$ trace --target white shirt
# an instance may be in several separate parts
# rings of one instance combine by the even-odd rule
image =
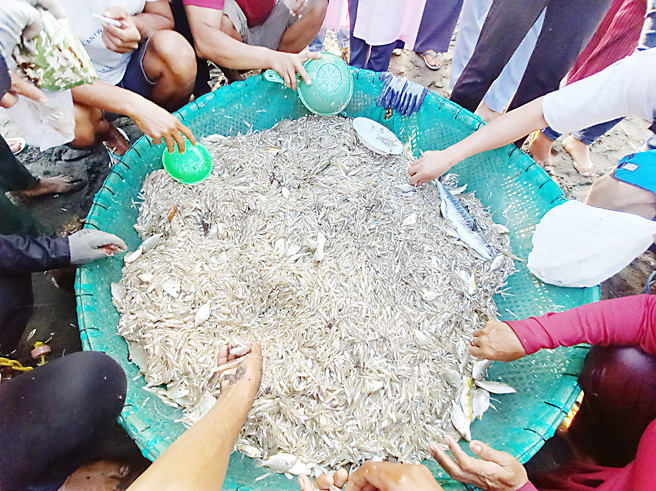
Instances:
[[[112,85],[118,84],[122,79],[133,52],[122,54],[107,49],[102,39],[102,22],[91,15],[95,14],[101,15],[108,7],[118,5],[123,6],[130,16],[143,12],[146,2],[155,0],[59,0],[66,12],[67,16],[91,59],[98,74],[99,79]]]
[[[598,73],[569,85],[559,90],[546,95],[542,103],[543,114],[550,127],[556,131],[564,134],[583,129],[593,125],[625,116],[638,116],[650,122],[656,118],[656,48],[635,53],[617,62]]]

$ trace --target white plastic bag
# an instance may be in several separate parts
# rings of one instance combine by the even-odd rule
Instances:
[[[544,282],[566,287],[587,287],[596,285],[609,278],[624,268],[653,243],[656,232],[656,223],[636,215],[592,207],[576,201],[569,201],[547,212],[538,225],[532,240],[533,249],[528,258],[528,268],[536,276]]]
[[[75,116],[71,90],[56,92],[43,91],[49,100],[46,105],[19,95],[19,101],[8,110],[13,120],[19,125],[26,136],[26,142],[31,145],[40,147],[41,152],[49,148],[67,143],[73,140],[75,135]]]

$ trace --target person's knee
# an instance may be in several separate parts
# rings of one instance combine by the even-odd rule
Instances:
[[[104,353],[90,351],[88,352],[78,352],[63,358],[69,362],[66,378],[69,382],[68,386],[76,393],[72,396],[80,405],[91,407],[101,418],[114,419],[119,415],[124,404],[127,387],[127,381],[125,373],[118,363]]]
[[[187,88],[186,87],[195,80],[197,67],[195,51],[182,35],[172,30],[160,30],[149,41],[147,55],[154,55],[160,67],[160,72],[163,76],[164,72],[175,79],[176,85]]]
[[[98,134],[108,129],[108,122],[103,119],[103,115],[101,109],[75,104],[75,136],[74,140],[70,142],[70,146],[76,148],[88,148],[96,145],[98,138]]]
[[[318,32],[323,24],[326,14],[328,6],[328,0],[319,0],[312,10],[308,13],[306,17],[308,21],[308,29],[315,30]]]
[[[586,200],[586,204],[594,207],[635,214],[648,219],[653,219],[656,214],[656,194],[624,182],[619,181],[609,175],[605,175],[598,179],[593,185]]]

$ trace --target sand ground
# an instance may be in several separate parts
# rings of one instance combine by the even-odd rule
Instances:
[[[95,195],[109,172],[109,159],[103,147],[81,151],[61,146],[41,153],[36,148],[30,147],[18,156],[36,176],[66,174],[85,180],[86,186],[81,190],[72,194],[43,197],[19,203],[45,224],[61,229],[65,222],[75,217],[83,218],[87,213]],[[53,357],[80,349],[74,296],[72,289],[64,290],[56,287],[49,273],[33,274],[36,302],[35,315],[26,330],[21,347],[14,357],[29,362],[29,351],[35,341],[47,341],[53,350]],[[649,135],[645,121],[628,118],[592,146],[592,159],[602,173],[608,171],[621,157],[634,151]],[[448,96],[449,76],[453,45],[445,57],[442,68],[436,72],[429,70],[419,55],[409,51],[403,51],[400,56],[393,56],[390,71],[421,84],[443,96]],[[656,259],[653,253],[647,252],[618,274],[602,284],[602,298],[609,298],[640,293],[646,278],[656,267]],[[569,198],[584,200],[595,178],[584,178],[574,170],[571,159],[558,140],[554,146],[552,157],[554,170],[552,174]],[[121,430],[115,430],[110,446],[117,455],[136,460],[134,447]],[[4,136],[20,136],[20,130],[10,119],[5,110],[0,110],[0,133]],[[140,130],[126,117],[118,121],[134,142],[141,134]]]

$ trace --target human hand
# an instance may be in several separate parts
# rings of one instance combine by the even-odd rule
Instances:
[[[38,7],[42,9],[51,13],[55,18],[62,19],[66,17],[66,12],[59,2],[58,0],[28,0],[34,7]]]
[[[141,35],[132,18],[122,6],[117,5],[109,7],[101,14],[105,17],[117,20],[121,23],[121,27],[117,27],[113,25],[103,22],[102,24],[103,28],[102,38],[106,47],[112,51],[119,53],[127,53],[137,49],[141,39]]]
[[[288,7],[291,13],[296,16],[300,19],[306,15],[311,11],[313,7],[308,0],[286,0],[285,3]]]
[[[526,470],[516,459],[506,452],[498,451],[479,441],[474,440],[470,442],[470,449],[483,460],[473,458],[464,452],[452,437],[447,436],[446,441],[455,460],[448,456],[444,450],[435,442],[431,443],[429,447],[431,454],[448,474],[452,478],[460,482],[474,485],[486,491],[516,491],[528,482]]]
[[[135,94],[133,104],[128,114],[142,131],[152,139],[154,144],[160,144],[163,138],[165,142],[169,153],[174,153],[177,144],[180,153],[185,152],[185,141],[184,137],[185,135],[194,146],[198,143],[191,131],[169,112],[152,102],[142,97]]]
[[[479,329],[473,333],[473,337],[470,349],[470,353],[477,358],[507,362],[513,361],[519,359],[527,354],[522,344],[516,334],[508,324],[495,320],[489,320],[483,329]]]
[[[262,355],[260,343],[242,343],[232,342],[227,345],[222,346],[219,352],[219,368],[222,372],[220,380],[221,394],[227,393],[233,386],[246,388],[250,392],[250,396],[254,397],[260,386],[262,374]],[[235,348],[243,348],[239,352]],[[244,352],[245,347],[248,351]]]
[[[297,54],[273,51],[270,68],[277,72],[284,80],[287,87],[291,87],[295,91],[297,88],[297,81],[296,74],[299,73],[307,85],[311,85],[312,82],[302,63],[309,59],[321,59],[321,53],[305,50]]]
[[[115,235],[107,233],[102,231],[89,229],[84,229],[75,233],[68,237],[70,253],[70,262],[75,265],[87,263],[111,255],[116,252],[122,252],[127,250],[127,246],[124,241]]]
[[[346,491],[443,491],[442,487],[438,484],[426,466],[415,464],[405,464],[367,461],[348,478]]]
[[[42,29],[41,15],[36,9],[26,2],[22,0],[3,0],[2,8],[0,8],[0,47],[2,51],[2,56],[8,60],[15,46],[20,40],[22,35],[26,41],[38,36]]]
[[[15,74],[10,72],[11,82],[11,88],[0,100],[0,105],[4,108],[9,108],[15,105],[18,101],[18,96],[21,95],[41,103],[47,103],[47,98],[42,91],[30,83]]]
[[[330,491],[336,488],[341,490],[348,479],[348,472],[344,469],[340,469],[332,475],[324,474],[318,477],[313,483],[307,475],[300,475],[298,479],[299,485],[301,491],[312,491],[317,490],[324,491]]]
[[[411,184],[417,186],[441,176],[445,173],[459,161],[450,156],[449,149],[438,151],[428,151],[423,153],[422,156],[411,164],[408,169]]]

